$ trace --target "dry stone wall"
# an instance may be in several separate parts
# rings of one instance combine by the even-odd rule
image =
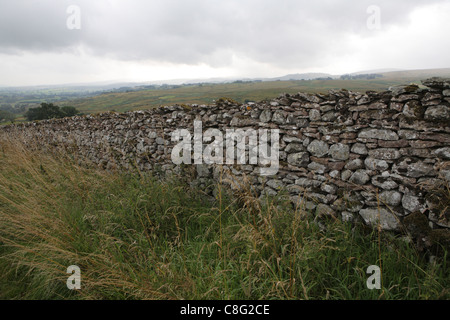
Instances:
[[[171,157],[172,151],[177,142],[171,140],[174,130],[186,129],[193,134],[193,121],[201,121],[203,130],[214,128],[224,131],[230,129],[279,129],[279,170],[273,176],[261,176],[257,165],[192,165],[197,171],[197,181],[203,186],[211,179],[219,179],[219,169],[225,169],[236,181],[247,179],[257,193],[272,195],[283,192],[289,196],[293,203],[300,203],[317,216],[332,215],[347,220],[358,219],[371,226],[379,223],[385,230],[399,230],[405,217],[418,212],[427,217],[431,228],[450,228],[450,213],[430,197],[434,189],[445,190],[450,181],[450,79],[431,78],[423,82],[425,89],[415,85],[398,86],[385,92],[358,93],[345,90],[331,91],[327,94],[284,94],[270,101],[255,103],[239,104],[227,99],[221,99],[213,105],[183,105],[161,107],[157,109],[124,113],[109,113],[43,121],[2,127],[3,133],[21,133],[27,142],[39,145],[52,145],[65,148],[107,169],[118,166],[128,168],[133,167],[167,173],[179,173],[183,166],[174,165]]]

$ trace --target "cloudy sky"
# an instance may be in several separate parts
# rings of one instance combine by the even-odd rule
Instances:
[[[274,77],[292,73],[319,72],[338,74],[385,68],[421,69],[450,67],[450,0],[195,0],[0,0],[0,85],[8,86],[113,81],[147,81],[190,78],[233,77]]]

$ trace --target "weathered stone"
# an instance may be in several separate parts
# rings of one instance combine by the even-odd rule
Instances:
[[[421,81],[423,85],[431,88],[440,89],[445,89],[450,88],[450,79],[448,78],[432,77],[434,78],[431,78],[424,80]]]
[[[409,145],[409,144],[408,140],[404,139],[400,139],[402,140],[392,141],[388,141],[380,140],[378,143],[379,146],[383,148],[395,148],[408,147]]]
[[[290,153],[296,153],[300,152],[305,151],[305,147],[302,144],[298,143],[290,143],[286,146],[285,151],[285,152]]]
[[[349,159],[350,151],[350,149],[348,145],[346,145],[339,143],[341,144],[335,144],[330,147],[329,152],[332,158],[336,160],[345,160]]]
[[[373,227],[377,227],[379,224],[382,230],[398,230],[400,225],[398,218],[394,214],[387,210],[383,208],[369,208],[367,209],[362,209],[359,213],[366,223],[367,224]]]
[[[368,153],[368,151],[365,145],[366,144],[360,143],[356,143],[352,146],[351,151],[351,152],[356,154],[363,155],[367,155]]]
[[[272,117],[272,121],[278,124],[285,124],[286,122],[286,116],[284,112],[280,110],[276,110],[278,111],[275,111]]]
[[[311,109],[309,112],[309,117],[310,121],[320,121],[321,119],[321,115],[319,110],[315,109]]]
[[[323,141],[319,140],[315,140],[309,144],[307,149],[313,156],[318,157],[323,157],[328,153],[329,149],[329,147],[327,143]]]
[[[345,164],[346,163],[341,161],[337,162],[334,162],[330,161],[329,163],[328,161],[327,167],[331,170],[338,170],[338,171],[342,170],[343,167],[344,169]]]
[[[284,187],[284,183],[280,180],[276,179],[272,179],[272,180],[267,181],[266,185],[275,190],[279,190]]]
[[[424,110],[421,105],[419,101],[415,100],[413,100],[406,103],[403,109],[403,113],[407,118],[418,119],[422,118],[423,116]]]
[[[398,206],[401,203],[402,199],[402,195],[400,192],[396,191],[383,191],[380,195],[380,200],[385,204],[392,207]]]
[[[398,134],[401,139],[411,140],[420,138],[419,137],[419,134],[416,132],[412,130],[399,130]]]
[[[448,106],[442,105],[437,105],[439,106],[434,106],[428,107],[426,111],[424,116],[425,120],[432,121],[436,120],[439,121],[449,121],[450,119],[450,109]]]
[[[403,197],[402,201],[402,205],[404,209],[408,210],[409,212],[413,212],[417,211],[421,209],[421,204],[418,197],[411,194],[406,193]]]
[[[450,147],[443,147],[445,148],[441,148],[434,150],[432,154],[437,157],[444,159],[450,159]]]
[[[361,138],[377,139],[382,140],[398,140],[399,138],[397,134],[394,131],[382,129],[364,129],[359,133],[358,137]]]
[[[360,169],[364,167],[363,162],[361,159],[355,159],[350,161],[345,165],[346,170],[347,169],[352,170]]]
[[[337,190],[336,186],[329,184],[324,183],[324,184],[321,185],[321,190],[326,193],[331,194],[335,194]]]
[[[325,165],[317,163],[318,162],[312,162],[308,165],[308,169],[309,169],[314,172],[318,174],[324,174],[327,168]]]
[[[378,175],[379,176],[374,176],[371,181],[373,185],[380,188],[384,190],[392,190],[398,188],[398,184],[394,181],[393,181],[388,178]]]
[[[390,148],[379,148],[381,149],[377,149],[369,151],[369,156],[376,159],[387,160],[392,160],[400,158],[401,156],[400,152],[396,149]]]
[[[404,175],[408,177],[417,178],[427,176],[434,176],[435,174],[433,167],[421,161],[414,162],[413,163],[411,159],[407,158],[401,162],[393,165],[392,171],[399,174]]]
[[[389,168],[389,164],[384,160],[381,160],[369,157],[365,159],[364,163],[367,169],[373,170],[377,170],[382,171],[386,170]]]
[[[327,122],[331,122],[336,120],[338,115],[337,113],[333,111],[330,111],[326,113],[321,117],[321,120]]]
[[[358,170],[354,173],[352,175],[349,180],[352,184],[353,183],[360,185],[363,185],[367,183],[370,179],[369,175],[363,170],[359,169],[361,170]]]
[[[271,121],[272,117],[272,113],[271,111],[266,109],[261,112],[260,119],[261,122],[266,123],[270,121]]]
[[[300,153],[289,154],[287,160],[288,163],[294,166],[301,167],[306,167],[309,163],[309,154],[306,152],[298,152]]]
[[[316,208],[316,216],[320,217],[327,216],[334,216],[336,215],[335,211],[328,206],[329,205],[322,204],[318,204]]]

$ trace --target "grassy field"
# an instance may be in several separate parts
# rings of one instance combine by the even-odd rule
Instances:
[[[325,229],[312,220],[312,213],[292,206],[281,197],[259,201],[248,190],[232,196],[218,183],[214,199],[189,186],[181,179],[158,180],[146,174],[110,172],[79,166],[66,155],[30,151],[15,140],[1,138],[0,143],[0,299],[450,299],[449,269],[447,254],[430,262],[415,250],[412,244],[396,236],[337,221],[323,221]],[[381,266],[382,273],[382,289],[370,291],[366,285],[367,277],[366,271],[369,265]],[[67,268],[75,264],[81,269],[81,290],[70,291],[67,287]]]
[[[304,92],[327,93],[329,89],[337,89],[346,88],[352,90],[365,92],[367,90],[386,90],[389,84],[395,84],[402,83],[393,81],[388,84],[384,81],[338,80],[315,80],[311,81],[285,81],[238,83],[216,84],[205,84],[185,86],[173,89],[155,89],[132,92],[120,93],[108,93],[88,98],[70,100],[59,103],[62,105],[70,105],[75,107],[81,111],[87,113],[94,113],[114,110],[120,112],[135,110],[143,110],[164,105],[183,104],[212,104],[214,100],[224,97],[230,98],[241,103],[248,101],[258,101],[275,98],[282,93],[288,93],[293,94],[299,92]]]
[[[353,91],[364,92],[368,90],[381,91],[387,90],[390,86],[413,83],[421,84],[420,80],[435,76],[450,76],[450,69],[441,69],[437,70],[426,70],[391,72],[383,73],[383,77],[371,80],[312,80],[282,81],[247,82],[238,83],[208,84],[187,85],[172,89],[152,89],[132,92],[114,93],[107,93],[87,98],[69,100],[59,103],[63,105],[71,105],[86,113],[94,113],[114,110],[120,112],[153,108],[163,105],[184,104],[209,104],[222,97],[230,98],[241,103],[248,101],[260,101],[277,97],[280,93],[287,93],[294,94],[300,92],[326,93],[331,89],[339,90],[343,88]]]

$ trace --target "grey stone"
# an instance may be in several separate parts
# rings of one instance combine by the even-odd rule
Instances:
[[[348,145],[343,144],[339,143],[340,144],[335,144],[330,147],[329,152],[333,159],[338,160],[347,160],[349,157],[350,153],[350,149]]]
[[[324,183],[323,185],[322,183],[321,190],[324,192],[330,194],[335,194],[337,190],[336,186]]]
[[[301,152],[297,153],[289,154],[287,160],[288,163],[294,166],[301,167],[306,167],[309,163],[310,160],[309,155],[307,152]]]
[[[358,137],[361,138],[377,139],[382,140],[397,140],[399,139],[398,134],[391,130],[381,129],[364,129],[359,133]]]
[[[309,117],[310,121],[320,121],[321,119],[321,115],[319,110],[315,109],[311,109],[309,112]]]
[[[345,169],[352,170],[354,170],[363,168],[363,161],[361,159],[357,158],[357,159],[352,160],[348,162],[345,166]]]
[[[352,171],[348,170],[344,170],[341,174],[341,178],[343,181],[347,181],[351,176],[352,175]]]
[[[296,153],[300,152],[305,151],[305,147],[301,144],[297,143],[291,143],[286,146],[285,151],[288,153]]]
[[[317,174],[322,174],[326,171],[327,167],[319,163],[315,162],[311,162],[308,166],[308,168]]]
[[[358,170],[354,173],[352,175],[349,180],[351,182],[359,185],[363,185],[367,183],[370,179],[369,175],[363,170],[359,169],[361,170]]]
[[[286,116],[284,112],[280,110],[278,110],[273,114],[272,121],[278,124],[285,124],[286,122]]]
[[[400,225],[398,218],[394,214],[387,210],[383,208],[369,208],[367,209],[362,209],[359,213],[364,220],[366,224],[373,226],[371,227],[377,227],[379,224],[382,230],[398,230]]]
[[[261,112],[260,119],[261,122],[265,123],[269,122],[272,118],[272,113],[271,111],[266,109]]]
[[[331,122],[336,120],[337,119],[337,115],[336,112],[332,111],[330,111],[328,112],[323,115],[321,120],[327,122]]]
[[[371,181],[373,185],[380,188],[384,190],[392,190],[398,188],[398,184],[396,182],[389,179],[381,176],[382,175],[377,175],[379,176],[374,176]]]
[[[335,216],[336,213],[335,212],[331,207],[325,204],[318,204],[316,208],[316,214],[318,217],[329,216]]]
[[[400,192],[396,191],[383,191],[380,195],[380,200],[387,205],[390,206],[394,207],[399,205],[401,203],[402,199],[402,195]]]
[[[437,106],[432,106],[428,108],[427,109],[424,116],[425,120],[433,121],[434,120],[442,121],[450,119],[450,108],[447,106],[443,105],[439,105]]]
[[[389,167],[388,163],[384,160],[381,160],[369,157],[365,159],[364,163],[367,169],[373,170],[377,170],[382,171],[387,170]]]
[[[376,149],[369,151],[369,156],[376,159],[385,160],[392,160],[399,159],[401,156],[399,150],[392,148],[378,148],[380,149]]]
[[[421,204],[418,197],[408,193],[403,196],[402,203],[403,208],[409,211],[409,212],[413,212],[417,211],[421,209]]]
[[[267,181],[266,185],[275,190],[278,190],[284,187],[284,183],[280,180],[276,179],[272,179],[272,180]]]
[[[329,147],[327,143],[323,141],[319,140],[314,140],[308,145],[307,149],[313,156],[318,157],[323,157],[328,153],[329,149]]]
[[[450,159],[450,147],[443,147],[445,148],[440,148],[433,151],[433,155],[434,155],[440,158],[446,159]]]
[[[351,151],[351,152],[356,154],[363,155],[367,155],[368,153],[368,151],[365,145],[361,143],[356,143],[352,146]]]

